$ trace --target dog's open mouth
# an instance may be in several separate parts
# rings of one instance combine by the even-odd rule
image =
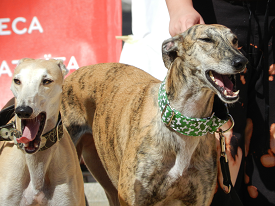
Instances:
[[[45,122],[46,118],[46,114],[44,113],[40,113],[38,116],[32,119],[23,119],[21,120],[22,130],[22,137],[18,139],[17,140],[18,143],[23,143],[25,151],[30,154],[35,153],[39,148],[41,140],[41,137],[40,137],[44,129]]]
[[[223,75],[213,71],[208,71],[207,73],[206,71],[206,76],[209,82],[215,87],[219,94],[217,95],[221,98],[227,102],[233,102],[237,100],[239,96],[239,90],[235,90],[234,87],[235,80],[234,77],[236,76],[232,75]]]

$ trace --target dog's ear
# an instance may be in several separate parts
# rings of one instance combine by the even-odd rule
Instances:
[[[63,63],[63,60],[58,60],[60,59],[56,60],[55,60],[57,64],[61,70],[63,77],[65,77],[68,73],[69,71]]]
[[[165,65],[166,68],[169,69],[171,64],[176,58],[178,56],[177,51],[178,53],[178,41],[180,37],[181,36],[175,36],[177,37],[173,37],[164,41],[162,45],[162,55],[163,61]]]

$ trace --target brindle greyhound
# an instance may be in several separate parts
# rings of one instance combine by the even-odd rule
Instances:
[[[238,91],[234,91],[234,86],[229,77],[245,70],[247,60],[238,50],[238,44],[237,37],[226,27],[219,25],[195,25],[187,31],[164,42],[162,47],[164,64],[168,69],[167,77],[162,83],[145,72],[132,66],[116,63],[109,63],[83,67],[79,69],[67,78],[63,87],[62,106],[61,110],[64,123],[77,147],[78,155],[82,154],[89,169],[97,180],[104,188],[111,205],[128,205],[135,206],[156,205],[160,206],[179,205],[193,205],[202,206],[210,204],[213,196],[217,177],[217,158],[216,145],[214,133],[219,126],[217,118],[212,115],[213,101],[216,93],[223,102],[232,103],[238,101]]]
[[[23,206],[27,205],[76,206],[81,206],[85,205],[84,189],[83,177],[81,172],[75,147],[67,131],[59,122],[59,108],[61,103],[62,85],[64,77],[68,71],[63,64],[61,60],[47,60],[37,59],[37,60],[25,58],[20,60],[14,72],[11,89],[15,97],[15,107],[17,131],[22,131],[22,135],[18,136],[19,138],[15,140],[16,145],[11,141],[2,142],[1,148],[0,165],[0,199],[1,205],[18,205]],[[0,138],[13,139],[7,134],[6,138],[1,129]]]

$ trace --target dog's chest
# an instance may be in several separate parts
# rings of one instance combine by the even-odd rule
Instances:
[[[35,191],[30,184],[27,189],[24,191],[21,202],[20,206],[21,205],[26,205],[30,206],[35,205],[39,205],[43,206],[48,204],[48,201],[46,197],[44,192],[42,191]]]
[[[49,205],[49,200],[48,198],[52,194],[48,192],[52,190],[49,184],[48,178],[45,174],[45,170],[44,166],[40,163],[34,164],[40,166],[32,167],[33,165],[28,162],[29,169],[30,175],[30,180],[28,185],[24,191],[22,196],[21,205],[35,206],[36,205],[44,206]]]
[[[207,200],[209,200],[212,194],[216,184],[217,167],[215,145],[215,138],[212,136],[210,141],[206,138],[198,142],[194,141],[185,142],[177,141],[174,151],[166,152],[161,157],[151,154],[145,159],[156,157],[152,162],[150,171],[147,164],[141,169],[138,170],[141,175],[138,179],[141,184],[140,188],[145,188],[144,192],[141,192],[142,196],[135,198],[139,201],[137,205],[158,205],[161,201],[161,205],[176,205],[175,200],[179,200],[179,202],[188,202],[192,205],[198,205],[202,206],[208,204]],[[147,193],[148,197],[144,198],[144,193]],[[174,159],[172,154],[176,154]],[[166,145],[165,148],[169,148]]]

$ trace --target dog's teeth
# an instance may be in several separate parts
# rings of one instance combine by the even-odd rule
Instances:
[[[29,145],[29,143],[23,143],[24,145],[24,147],[28,147]]]
[[[209,75],[213,82],[215,82],[217,85],[217,83],[213,75],[212,71],[209,71]]]
[[[209,75],[212,79],[213,75],[212,71],[209,71]]]
[[[37,148],[39,147],[37,146],[39,146],[37,142],[34,142],[34,147]]]
[[[227,90],[223,90],[225,91],[223,92],[226,97],[227,95]]]
[[[233,92],[234,96],[238,96],[239,92],[239,90],[235,92]]]
[[[209,76],[212,78],[214,78],[212,71],[209,71]]]

